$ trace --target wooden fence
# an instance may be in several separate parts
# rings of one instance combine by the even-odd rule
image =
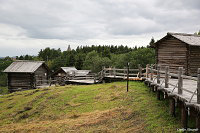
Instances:
[[[118,78],[127,78],[127,74],[129,77],[136,77],[141,78],[146,74],[144,73],[143,73],[145,69],[143,68],[142,68],[139,64],[137,69],[129,69],[126,67],[123,68],[125,69],[120,69],[113,67],[105,68],[105,66],[102,70],[102,79],[103,77]]]

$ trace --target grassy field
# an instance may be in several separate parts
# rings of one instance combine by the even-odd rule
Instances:
[[[40,89],[18,92],[6,95],[0,97],[0,132],[131,132],[153,132],[175,132],[177,128],[180,128],[179,120],[170,116],[168,112],[168,105],[167,101],[157,101],[154,93],[149,93],[148,89],[142,82],[130,82],[130,92],[126,92],[126,82],[117,82],[115,83],[81,86],[71,85],[60,87],[55,87]]]

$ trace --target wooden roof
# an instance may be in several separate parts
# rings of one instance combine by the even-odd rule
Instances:
[[[163,41],[164,40],[171,36],[183,42],[193,46],[200,46],[200,35],[191,34],[179,33],[174,33],[168,32],[166,36],[159,40],[155,43],[156,45]]]
[[[41,65],[45,64],[44,61],[32,61],[18,60],[20,61],[16,61],[14,62],[3,71],[3,72],[10,73],[14,73],[12,72],[19,73],[34,73]],[[45,66],[48,68],[46,65]]]
[[[78,76],[84,76],[88,75],[91,71],[92,70],[77,70],[76,72],[75,70],[75,75]]]
[[[61,68],[65,73],[73,71],[74,71],[78,70],[74,67],[61,67]]]

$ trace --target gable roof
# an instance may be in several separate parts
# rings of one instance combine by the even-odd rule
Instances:
[[[32,61],[18,60],[20,61],[16,61],[14,62],[3,71],[4,72],[8,73],[12,72],[21,73],[34,73],[41,65],[45,64],[44,61]]]
[[[156,42],[156,44],[160,43],[162,41],[170,36],[171,36],[183,42],[193,46],[200,46],[200,35],[191,34],[179,33],[174,33],[168,32],[166,36]]]

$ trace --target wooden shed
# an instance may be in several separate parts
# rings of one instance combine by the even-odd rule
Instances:
[[[19,60],[21,61],[16,61],[14,62],[3,71],[6,73],[7,73],[8,81],[8,88],[10,92],[17,91],[17,90],[30,89],[36,88],[45,84],[47,84],[47,80],[49,79],[50,71],[50,70],[46,64],[45,65],[44,61],[25,61]]]
[[[197,69],[200,68],[200,36],[198,35],[191,34],[177,33],[167,33],[167,35],[155,43],[156,56],[156,60],[157,64],[159,64],[163,66],[168,66],[170,67],[170,71],[177,71],[178,67],[183,67],[184,69],[184,74],[194,76],[198,75],[197,74]]]

